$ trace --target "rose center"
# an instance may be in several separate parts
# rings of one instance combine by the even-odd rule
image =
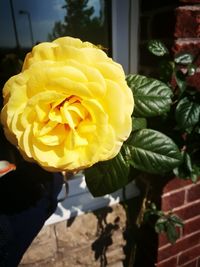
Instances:
[[[49,119],[56,122],[62,124],[67,125],[73,130],[77,128],[80,122],[84,120],[88,117],[89,113],[81,103],[82,99],[79,97],[73,95],[69,97],[68,97],[61,101],[53,104],[49,114]]]

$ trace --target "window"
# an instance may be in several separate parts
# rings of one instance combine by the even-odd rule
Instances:
[[[118,192],[100,197],[94,198],[89,192],[85,182],[84,176],[82,173],[78,173],[73,179],[68,181],[68,190],[67,188],[68,193],[67,197],[62,201],[58,203],[58,206],[54,214],[46,221],[46,225],[54,223],[71,218],[72,217],[77,216],[90,211],[96,210],[103,207],[110,206],[114,204],[118,203],[124,199],[124,193],[126,198],[126,199],[130,199],[139,195],[139,191],[134,182],[131,183],[125,187],[124,192],[121,190],[116,191]],[[64,184],[62,191],[60,193],[59,197],[65,196],[65,191],[66,189]]]
[[[101,45],[104,50],[118,62],[122,64],[126,73],[134,73],[137,71],[138,59],[138,54],[137,50],[138,42],[138,36],[139,0],[76,0],[28,0],[1,0],[0,5],[0,74],[0,78],[1,88],[9,77],[20,71],[22,62],[26,53],[31,50],[32,46],[40,42],[52,40],[60,36],[68,35],[92,42],[97,45]],[[75,178],[69,181],[69,194],[67,199],[59,204],[58,208],[54,215],[47,221],[47,224],[69,218],[89,210],[93,210],[107,205],[111,205],[122,200],[122,190],[102,198],[92,198],[86,186],[83,174],[78,174]],[[139,193],[133,182],[126,189],[126,197],[131,198]]]
[[[31,49],[32,46],[40,42],[47,41],[63,36],[67,35],[80,38],[80,39],[90,41],[96,44],[100,44],[108,50],[111,56],[110,34],[110,15],[111,9],[110,5],[111,1],[93,0],[42,0],[32,0],[28,1],[24,0],[19,0],[15,1],[11,0],[2,0],[0,4],[0,22],[1,28],[0,43],[1,55],[10,52],[16,52],[21,59],[24,54]]]
[[[138,68],[138,45],[139,11],[139,0],[126,0],[122,1],[118,0],[112,0],[112,38],[113,58],[123,66],[126,73],[136,73]]]

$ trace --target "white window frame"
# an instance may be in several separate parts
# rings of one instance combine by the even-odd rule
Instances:
[[[83,174],[78,174],[76,177],[68,181],[68,185],[69,189],[67,196],[63,201],[59,202],[56,210],[52,216],[47,220],[45,224],[47,225],[59,222],[65,220],[69,219],[72,217],[78,216],[87,212],[90,212],[107,206],[111,206],[120,202],[124,200],[124,195],[127,200],[139,195],[139,191],[135,184],[134,180],[124,188],[117,191],[112,194],[108,194],[102,197],[93,197],[89,191],[86,185],[85,178]],[[59,199],[63,195],[65,195],[65,186],[64,186],[58,197]]]
[[[139,0],[113,0],[112,3],[112,47],[113,57],[118,63],[122,64],[126,74],[137,73],[138,67],[138,41],[139,19]]]
[[[112,0],[112,47],[113,57],[118,63],[122,64],[126,74],[137,72],[138,60],[138,33],[139,11],[139,0]],[[58,203],[58,206],[54,214],[46,221],[46,225],[59,222],[81,214],[99,209],[107,206],[111,206],[124,200],[124,195],[126,199],[130,199],[139,195],[139,191],[134,181],[127,185],[123,190],[119,190],[111,194],[100,197],[94,198],[89,191],[86,184],[84,175],[80,173],[73,179],[68,181],[69,191],[67,197],[63,201]],[[64,187],[60,194],[61,195],[66,192]]]

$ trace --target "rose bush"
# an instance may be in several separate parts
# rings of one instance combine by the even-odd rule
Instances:
[[[95,163],[113,158],[117,155],[123,143],[128,137],[132,129],[131,116],[134,104],[132,92],[127,85],[122,67],[111,59],[99,48],[88,42],[83,42],[79,39],[68,37],[62,37],[50,43],[46,42],[36,45],[31,52],[26,56],[21,74],[9,78],[3,89],[4,105],[1,114],[1,119],[5,134],[9,141],[16,145],[26,160],[34,161],[49,171],[78,170],[89,167]]]

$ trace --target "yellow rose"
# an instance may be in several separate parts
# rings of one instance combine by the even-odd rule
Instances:
[[[117,155],[123,143],[128,137],[131,131],[131,116],[134,104],[132,93],[126,83],[122,67],[111,59],[99,48],[88,42],[83,42],[79,39],[68,37],[63,37],[51,42],[42,43],[34,47],[31,53],[27,54],[21,73],[9,79],[3,88],[4,106],[1,113],[1,120],[4,127],[5,134],[9,141],[16,145],[26,160],[34,161],[49,171],[71,171],[83,169],[101,161],[110,159]]]

